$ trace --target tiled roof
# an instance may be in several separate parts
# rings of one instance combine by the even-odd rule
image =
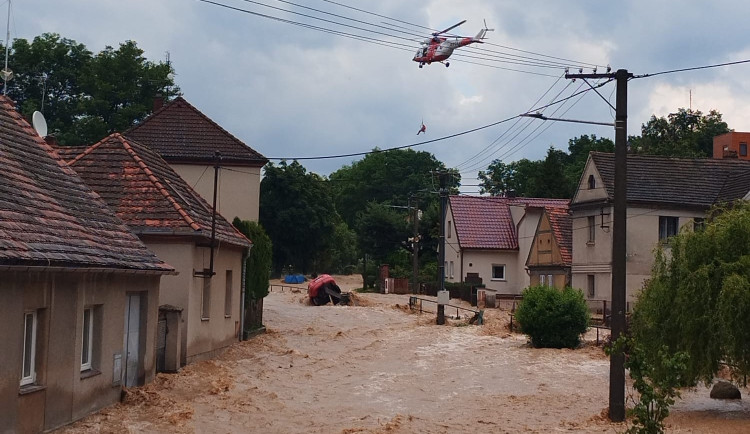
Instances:
[[[120,269],[166,273],[174,269],[157,258],[77,175],[48,144],[44,142],[14,108],[14,104],[8,97],[0,96],[0,167],[2,171],[0,178],[0,266],[41,266],[75,268]]]
[[[572,262],[572,219],[567,204],[562,207],[551,207],[553,206],[544,207],[549,218],[553,234],[559,247],[563,265],[571,266]]]
[[[268,161],[264,156],[249,147],[217,124],[181,97],[177,97],[138,124],[124,133],[125,136],[152,148],[163,158],[171,163],[187,162],[191,163],[214,162],[215,150],[222,154],[222,164],[236,164],[256,166],[262,166]]]
[[[514,223],[508,206],[515,205],[548,208],[567,207],[569,200],[563,199],[523,198],[460,196],[450,196],[450,205],[453,217],[453,223],[461,248],[478,249],[494,249],[509,250],[518,249],[518,240]]]
[[[687,159],[656,156],[628,155],[627,182],[627,201],[638,202],[707,207],[723,200],[731,200],[741,198],[749,191],[750,162],[746,161],[726,159]],[[603,179],[609,198],[613,198],[614,188],[614,153],[591,152],[590,156]]]
[[[519,248],[515,227],[511,216],[507,198],[496,197],[449,196],[449,198],[455,232],[462,249],[497,249],[510,250]]]
[[[148,147],[115,133],[68,160],[70,165],[92,189],[96,191],[134,232],[140,235],[189,235],[210,239],[212,207],[202,198],[155,152]],[[216,227],[216,237],[219,241],[242,247],[251,246],[250,241],[239,232],[225,219],[217,214]]]

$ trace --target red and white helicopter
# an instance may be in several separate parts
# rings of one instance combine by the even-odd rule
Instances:
[[[475,37],[445,36],[440,36],[457,27],[467,22],[464,20],[442,31],[433,33],[431,38],[427,39],[421,43],[422,47],[418,50],[412,61],[418,62],[421,69],[425,64],[435,62],[444,63],[447,68],[450,64],[449,62],[442,62],[450,57],[455,49],[461,47],[474,43],[481,43],[488,31],[492,31],[495,29],[488,29],[485,21],[485,28],[481,29]]]

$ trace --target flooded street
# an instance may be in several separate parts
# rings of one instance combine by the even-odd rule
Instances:
[[[179,374],[159,374],[154,384],[129,391],[126,401],[63,429],[65,433],[99,432],[320,433],[386,433],[525,432],[623,432],[625,424],[612,424],[605,418],[608,398],[609,361],[593,342],[576,351],[528,348],[525,336],[507,332],[507,312],[491,309],[486,312],[486,326],[434,326],[434,315],[409,313],[407,295],[358,294],[355,299],[358,306],[308,306],[304,293],[272,292],[265,300],[264,320],[267,333],[235,345],[217,359],[186,366]],[[678,403],[669,421],[669,432],[750,432],[750,411],[745,388],[742,402],[724,403],[708,399],[707,389],[686,393],[687,399]]]

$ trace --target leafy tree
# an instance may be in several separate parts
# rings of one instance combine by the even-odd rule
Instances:
[[[568,156],[565,152],[549,147],[545,160],[533,161],[526,159],[506,164],[499,160],[493,161],[486,171],[481,171],[477,174],[480,181],[480,192],[495,195],[508,195],[513,194],[524,197],[537,197],[564,198],[571,197],[573,191],[566,179],[565,172]]]
[[[644,154],[662,155],[677,157],[711,157],[713,152],[713,137],[730,131],[726,123],[722,119],[722,114],[715,110],[711,110],[706,116],[701,111],[681,108],[676,113],[672,113],[665,117],[658,118],[653,115],[647,124],[642,125],[641,137],[630,137],[630,147],[632,152]]]
[[[316,269],[321,272],[350,274],[355,271],[358,257],[356,248],[357,244],[356,233],[348,227],[345,222],[339,221],[335,226],[327,249],[322,252],[317,265]]]
[[[273,268],[278,274],[284,266],[291,265],[305,273],[310,269],[329,245],[338,219],[328,187],[323,178],[314,173],[307,173],[306,169],[295,160],[289,165],[283,160],[278,166],[270,163],[265,166],[264,178],[261,182],[260,201],[260,223],[267,231],[273,242]]]
[[[436,171],[445,170],[445,166],[430,153],[408,149],[377,152],[377,149],[362,159],[342,168],[331,174],[329,178],[337,210],[349,227],[355,227],[358,213],[366,209],[369,202],[374,202],[397,206],[406,206],[411,196],[419,192],[437,190],[436,181],[432,174]],[[422,195],[421,207],[427,202],[436,201],[436,196]],[[456,176],[451,179],[449,187],[455,190],[461,179]]]
[[[246,265],[246,276],[245,283],[246,305],[251,300],[255,300],[263,298],[268,295],[268,291],[272,261],[272,242],[261,225],[257,222],[240,220],[237,216],[232,223],[236,228],[253,242],[253,246],[248,257]]]
[[[408,238],[409,234],[408,224],[405,213],[397,211],[386,205],[370,202],[364,211],[360,212],[357,219],[356,228],[359,243],[364,253],[369,254],[374,260],[384,261],[390,253],[401,248],[402,242]]]
[[[684,231],[669,240],[668,253],[658,250],[651,279],[647,282],[636,303],[632,319],[633,335],[642,346],[650,364],[656,364],[659,351],[665,346],[671,355],[683,351],[689,356],[685,378],[688,385],[701,380],[709,384],[723,363],[728,367],[735,378],[743,378],[750,373],[750,326],[747,320],[750,316],[750,203],[736,203],[732,208],[716,209],[717,216],[701,232]]]
[[[604,348],[607,354],[611,355],[613,351],[622,352],[626,354],[624,365],[633,381],[633,388],[638,394],[629,396],[633,406],[630,412],[633,424],[626,432],[630,434],[655,434],[664,432],[664,421],[669,414],[669,409],[674,403],[676,397],[680,397],[679,388],[684,382],[683,376],[685,371],[688,358],[687,353],[681,352],[671,355],[665,346],[660,349],[655,360],[649,363],[644,351],[639,342],[630,337],[620,336],[613,346]]]
[[[516,311],[515,316],[524,334],[529,336],[534,347],[555,348],[576,348],[580,342],[580,335],[586,331],[589,325],[590,313],[581,291],[567,287],[561,290],[545,285],[538,285],[526,288],[523,292],[523,298]]]
[[[29,118],[34,110],[41,110],[47,119],[49,130],[61,144],[84,144],[96,142],[111,132],[123,131],[150,113],[155,95],[159,93],[168,98],[179,93],[171,77],[172,67],[166,62],[153,63],[143,57],[143,51],[132,41],[127,41],[115,49],[108,47],[95,56],[84,45],[51,32],[34,38],[31,43],[24,39],[16,39],[9,54],[9,65],[14,72],[14,79],[8,83],[8,95],[16,101],[22,114]]]

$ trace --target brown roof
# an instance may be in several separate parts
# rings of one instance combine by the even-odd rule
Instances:
[[[262,166],[268,161],[264,156],[249,147],[217,124],[181,97],[177,97],[138,124],[124,133],[125,136],[150,147],[171,163],[205,163],[214,161],[216,150],[222,154],[222,164]]]
[[[572,262],[572,219],[567,204],[563,207],[544,207],[549,219],[553,234],[559,247],[563,265],[571,266]]]
[[[708,207],[718,202],[740,199],[750,190],[750,161],[731,159],[692,159],[639,155],[628,155],[627,180],[627,202],[670,204],[685,206]],[[613,199],[614,189],[614,153],[591,152],[590,156],[603,179],[609,198]]]
[[[138,235],[187,235],[210,239],[212,222],[212,207],[185,182],[158,154],[148,147],[115,133],[87,148],[69,161],[70,165],[92,189],[98,192],[123,221]],[[252,243],[220,215],[216,216],[216,237],[219,241],[242,247],[249,247]]]
[[[450,196],[449,200],[453,219],[453,223],[460,247],[466,249],[488,249],[511,250],[518,249],[518,239],[515,227],[510,211],[510,205],[516,205],[545,208],[550,207],[554,208],[563,206],[567,209],[568,199],[522,198],[461,196]]]
[[[75,268],[121,269],[165,273],[174,269],[157,258],[77,175],[50,146],[45,143],[15,109],[14,104],[9,98],[0,95],[0,165],[2,172],[0,179],[0,266],[41,266]]]

